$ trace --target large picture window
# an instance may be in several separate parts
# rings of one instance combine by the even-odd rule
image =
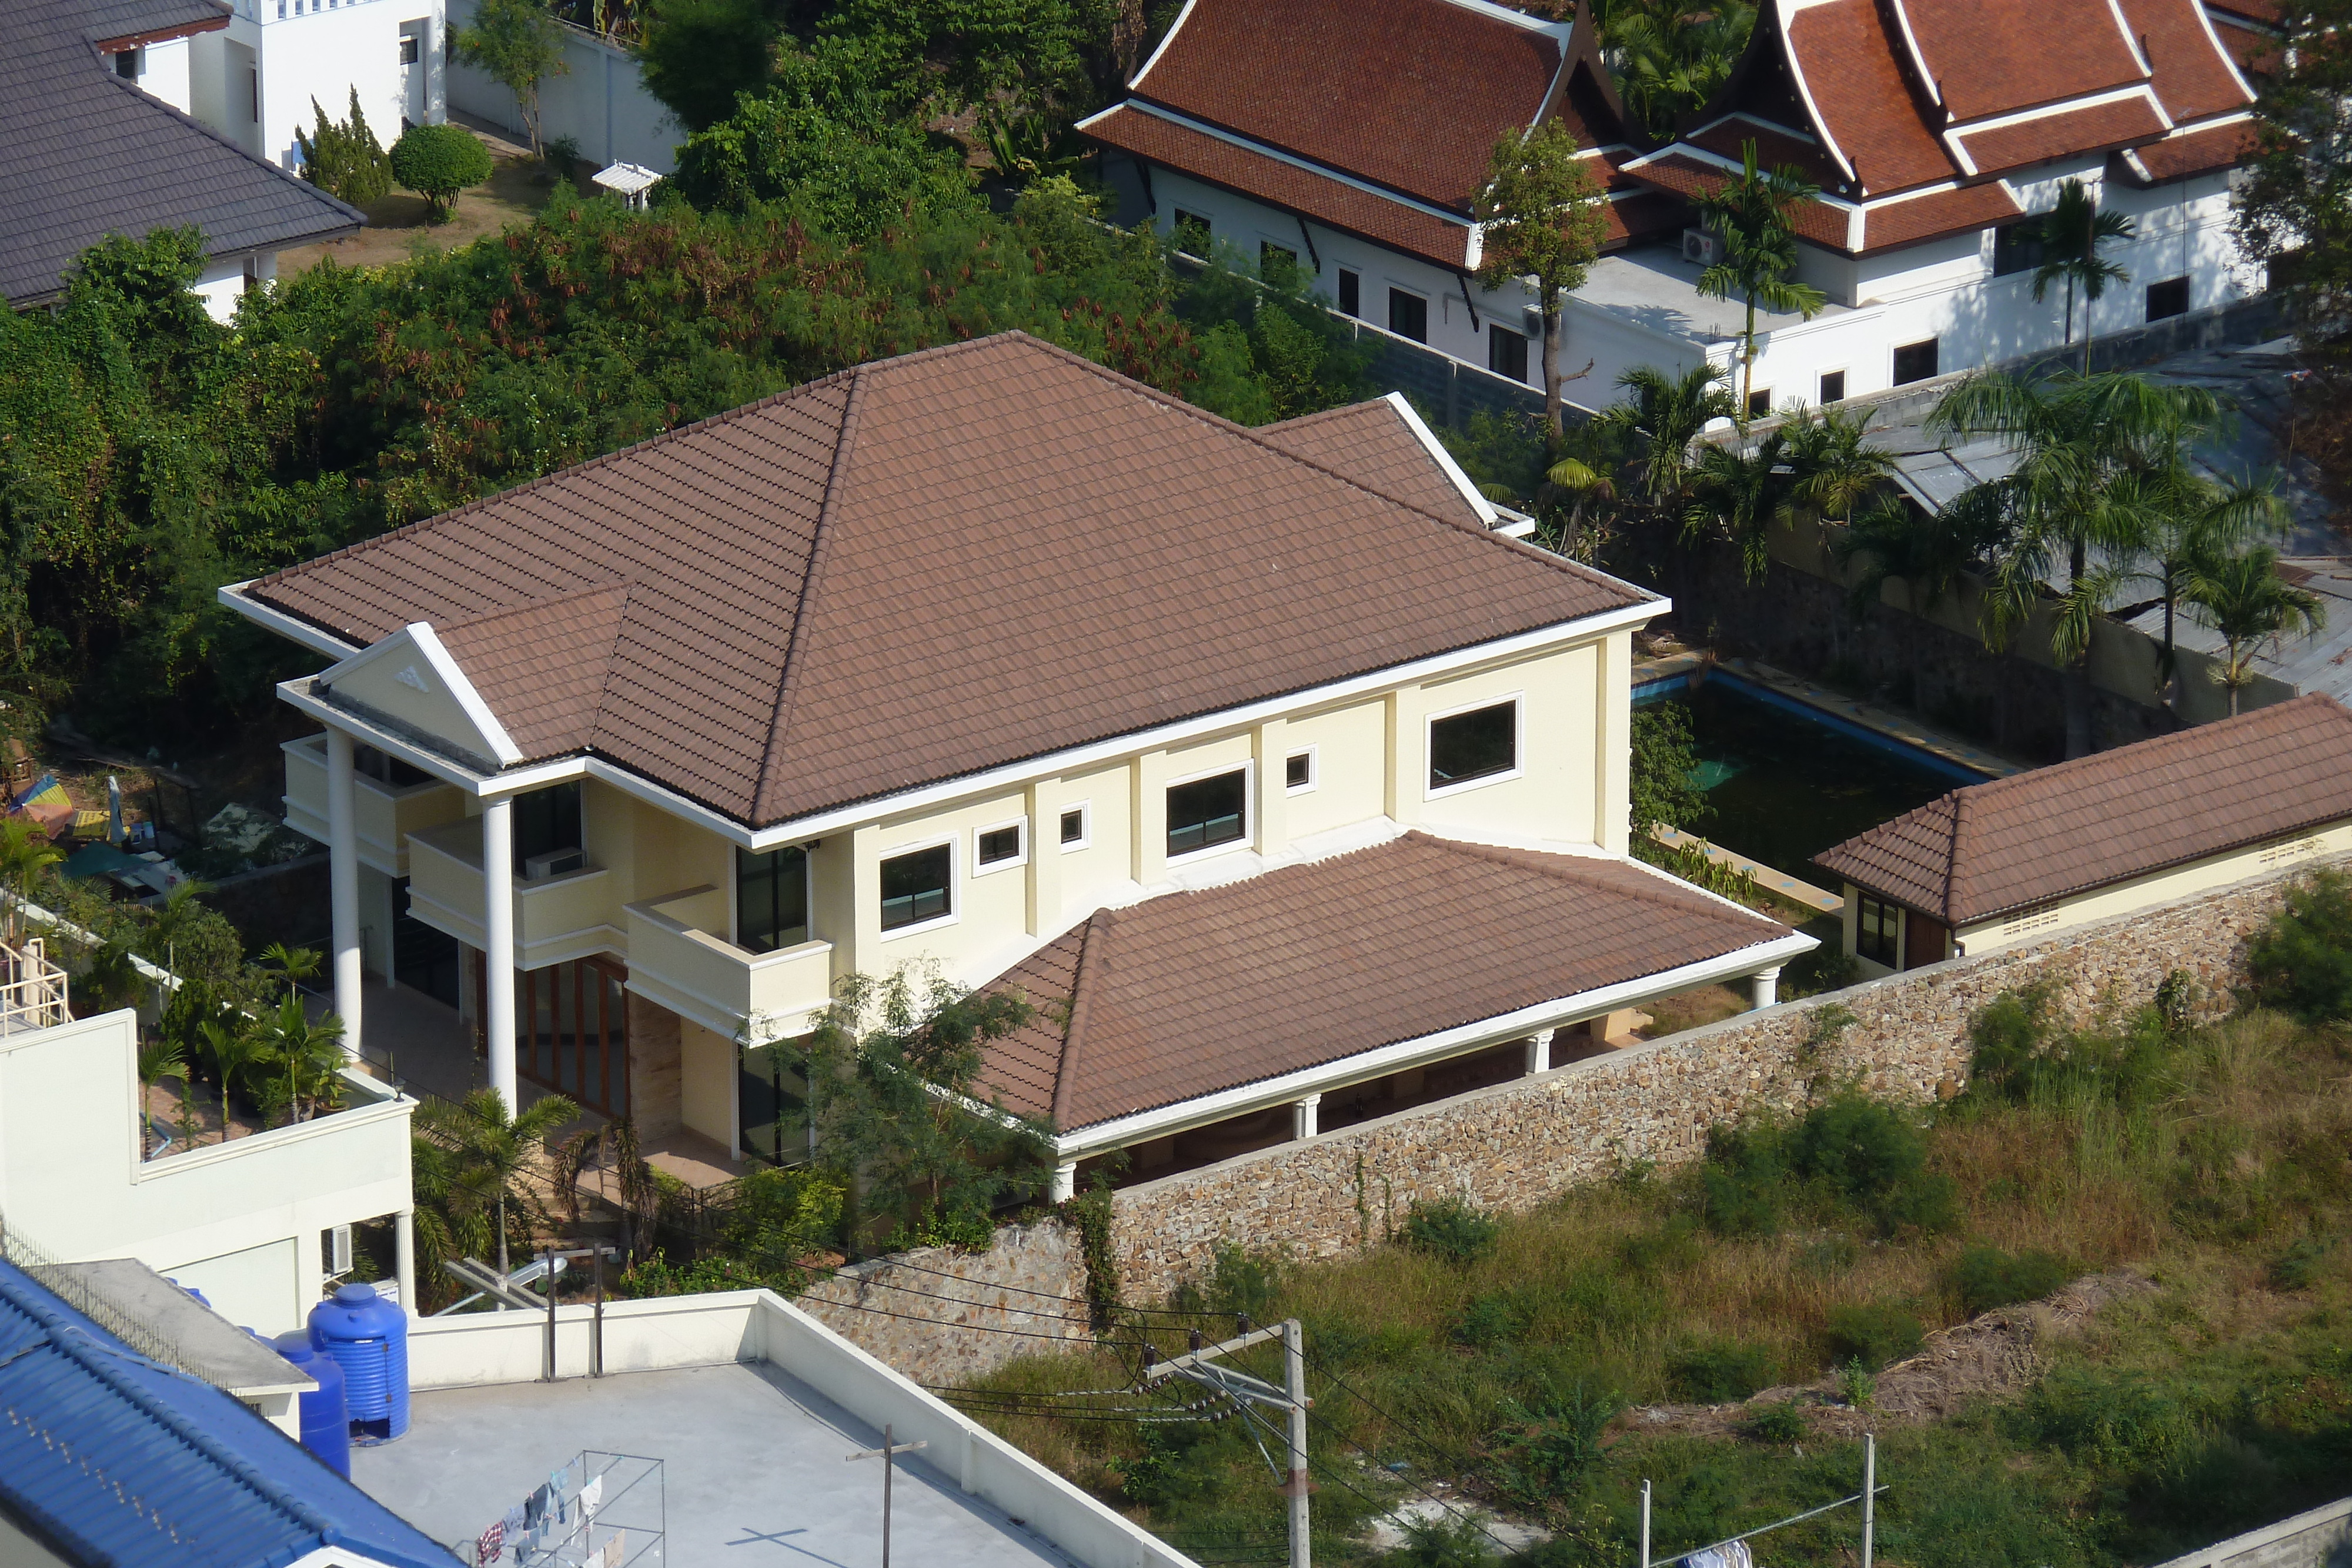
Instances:
[[[890,931],[944,917],[951,913],[950,883],[951,856],[950,845],[942,844],[885,859],[880,865],[881,929]]]
[[[1170,787],[1167,792],[1167,854],[1173,857],[1239,840],[1244,836],[1247,786],[1247,769],[1235,770]]]
[[[795,844],[761,854],[739,849],[736,852],[737,885],[737,946],[754,953],[766,953],[808,941],[808,857],[803,848]]]
[[[1897,966],[1898,946],[1903,913],[1899,906],[1865,894],[1858,896],[1855,956],[1891,967]]]
[[[1430,721],[1429,730],[1429,784],[1433,791],[1514,770],[1517,767],[1517,702],[1512,700]]]

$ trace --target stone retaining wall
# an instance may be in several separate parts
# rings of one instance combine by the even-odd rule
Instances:
[[[1523,1210],[1640,1159],[1673,1166],[1701,1155],[1707,1128],[1753,1108],[1797,1108],[1813,1083],[1854,1082],[1873,1095],[1917,1102],[1958,1092],[1969,1066],[1969,1019],[1997,995],[2045,977],[2056,982],[2061,1007],[2078,1022],[2147,1003],[2170,970],[2185,970],[2199,983],[2200,1009],[2210,1018],[2229,1010],[2231,987],[2242,980],[2246,938],[2275,909],[2291,872],[2252,879],[2160,910],[2059,934],[2044,942],[1939,965],[1754,1013],[1299,1143],[1283,1145],[1118,1192],[1113,1231],[1126,1301],[1149,1302],[1210,1271],[1219,1244],[1280,1249],[1302,1260],[1337,1256],[1383,1238],[1417,1200],[1459,1195],[1486,1208]],[[1814,1040],[1817,1014],[1834,1004],[1856,1019],[1829,1042]]]
[[[808,1289],[793,1303],[918,1384],[942,1385],[964,1383],[1024,1354],[1047,1354],[1087,1337],[1085,1264],[1076,1232],[1048,1218],[1034,1226],[1001,1228],[986,1253],[966,1254],[945,1249],[923,1249],[859,1265]]]

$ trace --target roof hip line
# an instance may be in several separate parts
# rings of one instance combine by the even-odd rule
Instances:
[[[1088,919],[1083,927],[1079,956],[1073,974],[1070,1008],[1064,1031],[1063,1051],[1057,1065],[1050,1113],[1057,1134],[1065,1125],[1068,1113],[1081,1039],[1094,988],[1091,983],[1108,957],[1104,952],[1113,912],[1106,908]]]

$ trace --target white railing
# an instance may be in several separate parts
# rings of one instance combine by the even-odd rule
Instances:
[[[69,1020],[67,972],[46,956],[43,938],[25,938],[20,946],[0,946],[0,1036],[53,1027]]]

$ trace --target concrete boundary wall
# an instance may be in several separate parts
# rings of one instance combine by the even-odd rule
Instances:
[[[1118,1191],[1113,1204],[1124,1300],[1146,1303],[1208,1273],[1221,1244],[1281,1251],[1302,1260],[1336,1257],[1384,1239],[1415,1202],[1458,1196],[1486,1208],[1521,1211],[1639,1161],[1679,1166],[1702,1155],[1707,1128],[1755,1109],[1796,1110],[1818,1082],[1856,1082],[1870,1094],[1916,1103],[1953,1095],[1966,1085],[1970,1018],[1999,995],[2041,978],[2053,983],[2063,1013],[2080,1022],[2146,1005],[2169,972],[2183,969],[2198,983],[2200,1010],[2210,1019],[2226,1012],[2244,975],[2245,942],[2279,904],[2285,884],[2309,864],[2246,880],[2184,902],[1978,957],[1958,959],[1721,1022],[1298,1143],[1286,1144]],[[1831,1005],[1846,1009],[1856,1021],[1826,1041],[1816,1035],[1816,1018]]]
[[[2352,1563],[2352,1498],[2346,1498],[2168,1562],[2158,1568],[2342,1568]]]

